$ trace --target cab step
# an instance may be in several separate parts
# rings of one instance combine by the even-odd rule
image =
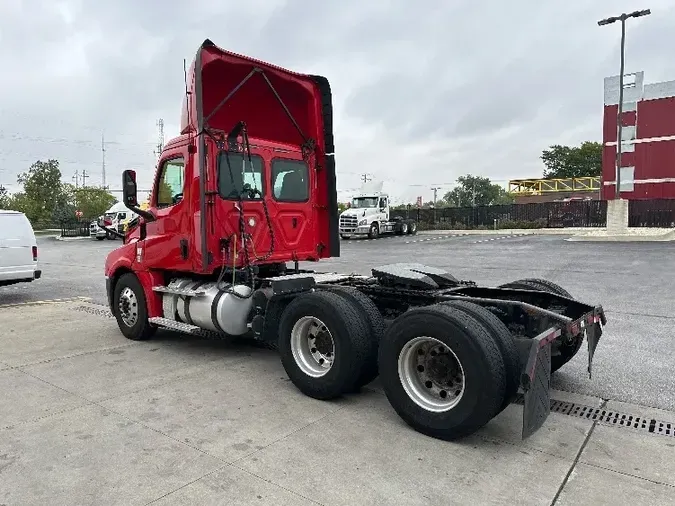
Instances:
[[[204,296],[206,292],[202,290],[197,290],[178,288],[171,287],[165,286],[156,286],[151,289],[156,292],[166,293],[174,295],[193,297],[197,297]]]
[[[210,339],[226,339],[229,337],[220,333],[193,325],[162,317],[153,317],[148,319],[149,323],[158,327],[200,337]]]

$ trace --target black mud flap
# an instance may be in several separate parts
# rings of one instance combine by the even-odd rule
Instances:
[[[591,368],[595,350],[596,350],[598,343],[603,331],[599,321],[594,321],[593,324],[586,328],[586,336],[588,347],[588,370],[589,378],[591,378]]]
[[[524,392],[523,424],[522,437],[524,439],[532,435],[543,425],[550,413],[551,346],[552,341],[559,337],[562,332],[558,329],[551,328],[532,339],[525,369],[522,373],[520,385]]]

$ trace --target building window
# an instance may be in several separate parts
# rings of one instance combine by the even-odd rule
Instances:
[[[224,199],[231,200],[238,200],[240,197],[245,200],[258,200],[261,198],[260,194],[264,195],[263,162],[262,158],[257,155],[252,155],[250,164],[248,157],[240,153],[224,152],[219,153],[217,162],[218,180],[218,187],[220,196]],[[253,192],[256,188],[260,193]]]
[[[275,200],[283,202],[306,202],[309,198],[309,170],[307,165],[304,161],[284,159],[274,159],[272,162],[272,180],[274,196]]]
[[[185,163],[182,157],[164,161],[158,181],[157,194],[157,207],[168,207],[176,204],[183,198],[184,176]]]
[[[620,167],[620,192],[634,192],[634,166],[628,166],[626,167]]]

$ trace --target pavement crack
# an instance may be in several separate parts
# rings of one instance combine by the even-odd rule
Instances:
[[[163,499],[201,480],[222,470],[228,467],[232,467],[228,464],[225,464],[199,477],[184,484],[179,487],[156,498],[149,502],[148,502],[143,506],[147,506]]]
[[[621,310],[605,310],[605,314],[619,314],[623,315],[645,317],[656,318],[671,319],[675,319],[675,315],[665,315],[646,313],[625,311]]]
[[[651,483],[657,485],[665,486],[670,488],[675,489],[675,485],[647,478],[633,474],[606,467],[591,463],[582,461],[580,463],[586,466],[604,470],[623,476],[637,479]]]
[[[293,490],[283,486],[259,475],[235,465],[231,463],[231,467],[232,467],[246,473],[267,483],[274,486],[284,490],[287,492],[299,497],[314,504],[321,506],[325,506],[325,504],[316,501]]]
[[[302,426],[301,426],[287,434],[283,435],[260,448],[243,456],[239,457],[229,463],[233,465],[242,460],[246,459],[254,455],[263,451],[273,445],[313,425],[322,421],[328,417],[336,414],[346,407],[346,405],[344,405]],[[234,466],[238,468],[238,466]]]
[[[581,456],[594,432],[594,431],[598,424],[598,420],[594,420],[589,430],[576,455],[574,460],[558,489],[550,505],[550,506],[554,506],[557,502],[564,488],[568,482],[572,472],[573,472],[580,460]],[[599,408],[602,409],[607,405],[608,400],[603,400]]]

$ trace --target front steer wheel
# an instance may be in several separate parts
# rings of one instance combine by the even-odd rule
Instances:
[[[363,376],[372,347],[371,343],[372,335],[368,320],[354,300],[341,294],[324,291],[318,291],[300,295],[288,304],[281,317],[279,332],[279,351],[284,369],[295,386],[306,395],[318,399],[328,400],[355,390],[359,381]]]
[[[139,341],[149,339],[156,332],[156,328],[151,325],[148,320],[147,306],[146,299],[143,288],[137,277],[132,273],[126,273],[119,278],[115,285],[113,293],[113,311],[119,327],[122,333],[126,338]]]
[[[380,378],[388,400],[402,419],[417,431],[432,437],[445,440],[454,440],[471,434],[483,426],[499,411],[505,398],[506,380],[505,365],[496,341],[475,318],[457,308],[439,305],[411,309],[397,318],[389,328],[379,346],[379,362]]]

